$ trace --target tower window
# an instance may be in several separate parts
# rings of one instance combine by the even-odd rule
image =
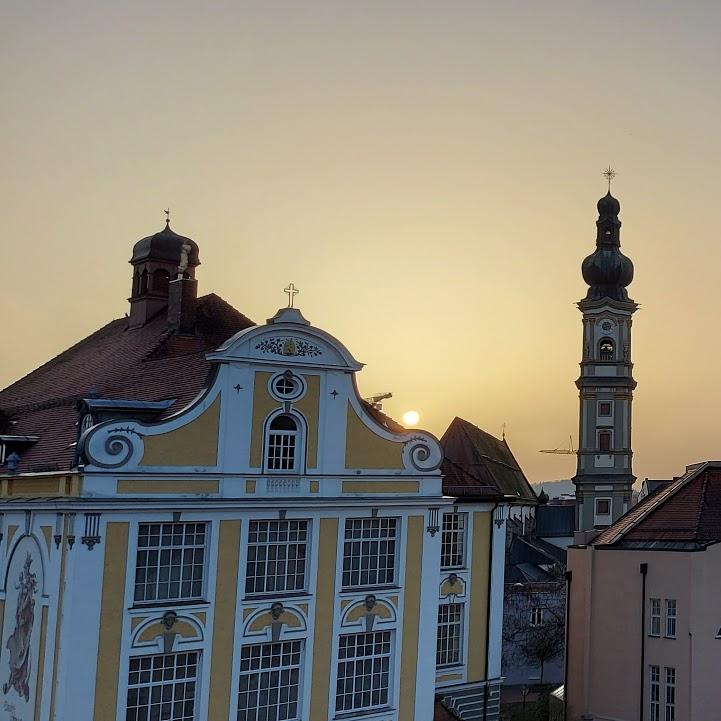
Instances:
[[[615,354],[615,345],[613,341],[609,338],[605,338],[600,341],[599,346],[599,356],[601,361],[610,361],[614,360]]]
[[[607,516],[611,514],[611,499],[605,498],[597,498],[596,501],[596,507],[595,511],[597,516]]]
[[[140,279],[140,294],[145,294],[148,290],[148,274],[147,269],[144,269],[141,274]]]
[[[612,405],[611,401],[600,401],[598,407],[598,415],[607,417],[612,415]]]
[[[152,290],[156,293],[160,293],[167,294],[169,289],[169,274],[166,270],[160,269],[156,269],[153,273],[153,286]]]
[[[598,448],[599,452],[603,453],[607,453],[611,451],[611,446],[612,436],[611,431],[605,430],[601,430],[598,434]]]
[[[294,472],[298,470],[299,460],[300,431],[297,421],[290,415],[284,414],[275,417],[271,422],[268,429],[266,460],[266,468],[270,471],[285,471]]]

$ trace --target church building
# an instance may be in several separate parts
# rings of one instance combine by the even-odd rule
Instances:
[[[509,489],[473,469],[468,444],[455,441],[464,428],[449,429],[443,445],[429,432],[402,427],[359,396],[356,377],[363,366],[339,340],[311,324],[294,305],[291,285],[289,305],[258,326],[213,293],[198,298],[196,272],[200,262],[198,244],[175,233],[167,223],[165,229],[134,244],[129,315],[113,321],[0,392],[0,682],[0,721],[331,721],[362,718],[371,721],[431,721],[435,718],[496,721],[499,711],[505,527],[509,506],[533,498],[531,489]],[[617,324],[607,335],[622,348],[626,335],[616,329],[627,307],[622,300],[597,312]],[[621,390],[602,391],[620,404]]]

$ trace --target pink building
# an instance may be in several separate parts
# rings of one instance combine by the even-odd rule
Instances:
[[[711,461],[688,467],[686,474],[657,491],[591,540],[593,533],[587,534],[587,544],[569,547],[568,567],[571,572],[568,623],[568,666],[566,692],[568,721],[719,721],[721,717],[721,542],[721,462]]]

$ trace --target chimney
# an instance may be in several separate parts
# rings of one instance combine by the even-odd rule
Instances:
[[[196,316],[197,283],[196,279],[184,277],[180,275],[169,283],[168,312],[168,327],[177,333],[190,335],[195,334]]]

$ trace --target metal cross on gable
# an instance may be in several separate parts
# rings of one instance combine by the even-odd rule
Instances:
[[[283,290],[288,296],[288,308],[294,308],[294,296],[300,292],[300,290],[296,288],[292,282]]]

